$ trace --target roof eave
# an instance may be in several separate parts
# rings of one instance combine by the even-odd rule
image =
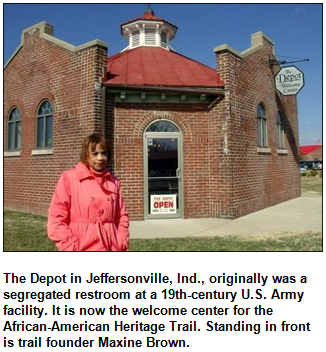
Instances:
[[[137,90],[146,91],[171,92],[175,92],[193,94],[205,94],[215,96],[225,96],[225,91],[224,87],[215,87],[217,88],[211,87],[184,87],[162,86],[148,86],[140,85],[142,86],[132,85],[125,85],[117,84],[115,85],[104,82],[102,83],[104,86],[113,90]]]

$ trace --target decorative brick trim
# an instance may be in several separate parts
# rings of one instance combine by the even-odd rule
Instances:
[[[148,126],[153,122],[160,119],[155,113],[155,111],[164,111],[162,110],[156,110],[154,111],[146,112],[143,117],[138,122],[135,126],[133,134],[135,138],[142,138],[145,131]],[[164,117],[163,119],[172,121],[173,122],[179,127],[180,131],[180,132],[189,137],[192,139],[192,134],[191,129],[189,125],[182,115],[178,112],[169,111],[169,114]]]

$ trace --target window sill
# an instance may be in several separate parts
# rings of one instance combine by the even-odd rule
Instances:
[[[288,150],[286,149],[277,149],[277,154],[284,155],[288,155]]]
[[[271,148],[263,147],[258,147],[257,150],[258,153],[263,154],[271,154]]]
[[[6,151],[8,152],[4,152],[4,157],[20,157],[21,155],[21,151]]]
[[[52,155],[53,153],[53,149],[36,149],[32,150],[31,156],[32,155],[36,156],[39,155]]]

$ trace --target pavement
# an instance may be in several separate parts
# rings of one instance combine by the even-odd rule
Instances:
[[[130,227],[131,238],[145,239],[154,238],[167,238],[186,237],[209,236],[262,234],[273,233],[288,231],[304,231],[308,230],[322,232],[322,198],[321,194],[305,193],[300,197],[285,202],[242,217],[234,220],[209,218],[195,219],[180,219],[137,221],[132,221]]]

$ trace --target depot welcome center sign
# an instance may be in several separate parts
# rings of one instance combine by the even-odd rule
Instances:
[[[294,66],[290,67],[284,67],[279,71],[275,77],[275,87],[281,94],[286,96],[291,95],[295,95],[303,88],[304,84],[304,73]]]

